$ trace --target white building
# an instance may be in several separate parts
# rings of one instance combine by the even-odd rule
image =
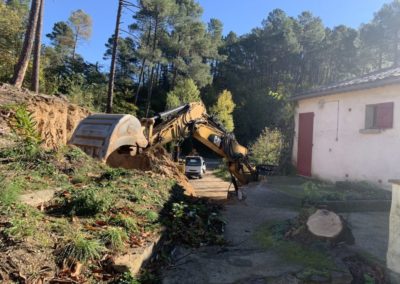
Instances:
[[[313,90],[293,98],[297,103],[295,115],[295,131],[293,149],[293,162],[297,169],[299,175],[314,177],[332,181],[346,180],[355,181],[366,181],[387,186],[389,185],[388,179],[400,179],[400,67],[371,74],[358,78]]]

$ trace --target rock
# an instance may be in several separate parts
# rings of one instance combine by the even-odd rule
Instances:
[[[42,190],[31,193],[24,194],[20,196],[20,201],[23,203],[34,207],[38,207],[51,200],[53,197],[56,190],[52,189],[48,190]]]
[[[127,253],[118,256],[114,259],[113,268],[120,273],[129,272],[133,275],[137,274],[144,263],[151,258],[155,249],[158,244],[160,240],[160,235],[153,240],[149,244],[144,247],[129,249]]]

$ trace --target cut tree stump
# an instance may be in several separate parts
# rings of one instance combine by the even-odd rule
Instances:
[[[342,232],[343,228],[343,224],[339,216],[333,212],[323,209],[322,210],[318,210],[312,215],[308,218],[307,225],[309,231],[314,235],[320,237],[330,238],[334,238],[338,236]]]

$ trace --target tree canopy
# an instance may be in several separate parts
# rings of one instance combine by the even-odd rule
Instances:
[[[399,64],[400,0],[394,0],[384,5],[374,15],[373,19],[356,29],[342,25],[327,27],[320,18],[307,11],[302,12],[296,17],[289,16],[281,9],[272,10],[262,22],[248,33],[240,36],[232,32],[223,32],[223,22],[213,18],[206,24],[202,19],[203,9],[196,0],[142,0],[134,2],[135,10],[123,0],[123,13],[128,14],[128,30],[121,30],[116,57],[115,84],[115,100],[118,105],[116,110],[130,112],[134,109],[138,116],[150,116],[154,113],[192,101],[202,100],[210,111],[218,117],[229,130],[233,130],[240,141],[246,144],[253,142],[265,127],[280,129],[287,140],[293,131],[292,108],[288,100],[291,96],[317,86],[328,84]],[[41,78],[41,91],[50,94],[62,93],[77,101],[94,108],[98,111],[104,111],[106,98],[107,72],[103,66],[95,62],[87,62],[76,50],[80,42],[90,38],[92,29],[92,17],[81,10],[76,10],[66,19],[60,19],[54,24],[53,29],[47,36],[51,42],[42,49]],[[19,1],[0,1],[0,80],[5,83],[10,81],[22,47],[29,14],[29,0]],[[104,59],[110,59],[114,35],[110,34],[105,46]],[[32,72],[32,63],[27,66],[27,73]],[[30,86],[29,78],[25,78],[24,86]]]

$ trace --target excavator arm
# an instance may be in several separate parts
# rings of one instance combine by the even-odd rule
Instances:
[[[143,119],[142,123],[147,130],[147,136],[150,146],[161,145],[191,136],[225,159],[228,165],[228,169],[233,176],[243,185],[257,179],[257,172],[253,166],[248,162],[248,149],[238,143],[234,135],[226,131],[223,126],[207,114],[205,107],[201,102],[196,103],[191,103],[163,113],[158,114],[156,117],[149,119]],[[164,121],[154,126],[157,121],[164,119]]]
[[[153,147],[166,144],[172,141],[181,140],[191,136],[225,159],[237,190],[237,181],[243,185],[257,179],[257,171],[248,161],[248,150],[237,142],[233,134],[229,133],[207,113],[204,105],[199,102],[189,104],[158,114],[152,118],[145,118],[140,121],[131,115],[115,115],[97,114],[89,116],[80,123],[71,138],[70,143],[80,147],[88,154],[102,160],[113,167],[129,167],[130,158],[143,150],[149,149]]]

